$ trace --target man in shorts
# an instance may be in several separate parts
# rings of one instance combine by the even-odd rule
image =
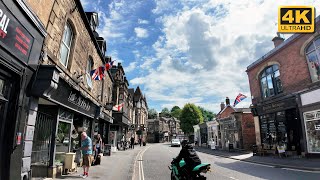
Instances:
[[[88,177],[88,172],[93,160],[92,153],[92,142],[91,138],[87,136],[86,132],[83,132],[81,135],[81,147],[80,149],[82,150],[83,160],[82,165],[83,163],[83,170],[84,172],[82,176],[84,178]]]

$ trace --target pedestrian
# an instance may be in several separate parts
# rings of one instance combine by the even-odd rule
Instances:
[[[100,134],[97,134],[96,147],[98,153],[99,155],[102,151],[103,145],[102,139]]]
[[[141,148],[142,141],[141,137],[140,139],[139,137],[139,142]]]
[[[83,160],[82,165],[83,163],[83,173],[82,177],[85,178],[89,177],[88,176],[89,169],[91,165],[93,160],[92,153],[92,142],[91,138],[87,136],[86,132],[82,132],[81,137],[81,145],[80,150],[82,150]]]
[[[133,136],[132,136],[130,140],[131,144],[131,148],[134,149],[134,142],[135,140]]]

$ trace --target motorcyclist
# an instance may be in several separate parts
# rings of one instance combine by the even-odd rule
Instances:
[[[196,152],[192,146],[187,140],[184,140],[181,142],[182,148],[179,154],[176,159],[174,159],[173,163],[177,163],[178,164],[183,158],[187,166],[182,167],[182,169],[179,169],[180,173],[185,174],[187,174],[188,177],[191,172],[192,172],[193,168],[202,163]]]

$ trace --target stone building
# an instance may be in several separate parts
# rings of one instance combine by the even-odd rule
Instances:
[[[278,36],[273,39],[275,47],[269,52],[257,60],[247,67],[247,73],[249,78],[250,88],[252,96],[252,107],[255,117],[257,144],[269,149],[276,150],[277,145],[285,146],[286,151],[294,155],[298,154],[307,155],[316,155],[320,153],[319,123],[320,95],[319,85],[320,81],[320,54],[318,49],[320,40],[319,37],[320,28],[319,23],[320,18],[318,16],[315,21],[316,25],[315,32],[310,34],[295,34],[286,40]]]
[[[252,146],[256,143],[255,140],[255,129],[253,116],[250,108],[235,108],[230,105],[230,101],[228,97],[226,99],[226,106],[223,102],[221,105],[221,111],[216,115],[216,120],[219,124],[219,135],[218,139],[219,146],[223,149],[227,149],[231,148],[231,146],[235,149],[243,149],[250,150]]]
[[[146,121],[148,117],[148,106],[147,101],[145,95],[143,95],[141,90],[139,86],[138,86],[135,91],[134,94],[134,106],[135,118],[134,123],[136,131],[136,138],[134,139],[138,140],[140,138],[143,140],[141,141],[146,141],[147,132],[146,131]]]
[[[96,81],[91,79],[90,71],[105,65],[108,61],[105,57],[106,43],[95,30],[99,23],[98,14],[93,12],[85,13],[80,1],[47,0],[39,1],[26,0],[27,4],[39,18],[46,28],[47,34],[42,48],[43,54],[40,64],[34,77],[30,92],[33,97],[31,104],[27,130],[34,131],[33,137],[30,136],[30,142],[29,146],[32,147],[31,164],[34,177],[54,177],[59,174],[63,169],[65,154],[78,148],[81,144],[80,137],[80,133],[84,131],[94,140],[95,135],[101,133],[104,143],[108,143],[109,129],[109,125],[113,122],[112,113],[106,105],[111,102],[111,96],[113,79],[109,71],[105,72],[103,80]],[[78,158],[79,152],[76,153]]]
[[[111,69],[111,73],[114,79],[113,94],[112,96],[114,105],[122,105],[122,107],[120,111],[116,110],[113,111],[114,122],[112,126],[111,124],[110,131],[114,134],[115,134],[113,142],[113,144],[116,148],[118,142],[120,142],[122,137],[123,137],[123,134],[127,140],[130,136],[129,127],[132,123],[132,119],[130,119],[130,117],[132,118],[132,106],[133,106],[132,102],[129,102],[132,100],[132,96],[128,91],[129,84],[125,76],[125,72],[120,62],[117,66],[114,65]]]
[[[29,179],[31,173],[30,169],[32,141],[34,125],[34,121],[27,121],[28,117],[33,116],[33,113],[28,110],[34,98],[29,93],[33,84],[32,78],[37,72],[39,61],[43,56],[42,47],[43,41],[47,34],[44,24],[40,20],[29,7],[25,1],[18,0],[14,1],[10,0],[1,0],[0,5],[0,94],[0,179],[6,180]]]

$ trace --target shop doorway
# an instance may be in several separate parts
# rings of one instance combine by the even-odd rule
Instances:
[[[3,70],[0,65],[0,179],[8,179],[10,170],[10,162],[11,154],[13,150],[14,146],[13,141],[16,123],[17,106],[17,100],[19,96],[18,89],[19,89],[18,84],[18,78],[16,78],[11,74]]]

